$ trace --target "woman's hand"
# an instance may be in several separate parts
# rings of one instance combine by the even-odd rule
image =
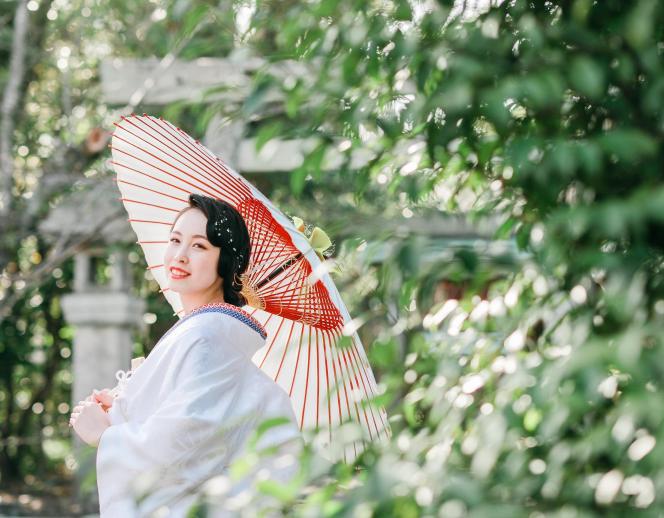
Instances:
[[[87,401],[99,403],[102,405],[102,409],[107,412],[112,406],[114,401],[114,397],[109,388],[105,388],[100,391],[95,389],[92,394],[84,400]]]
[[[81,401],[73,410],[71,415],[70,422],[77,434],[83,441],[92,446],[98,446],[102,434],[110,425],[110,420],[107,414],[102,408],[101,403],[89,401]]]

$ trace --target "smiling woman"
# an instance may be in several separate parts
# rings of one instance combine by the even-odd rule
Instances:
[[[207,219],[199,210],[189,210],[179,218],[176,224],[179,230],[173,230],[165,253],[164,264],[168,266],[170,290],[180,293],[186,313],[190,314],[191,310],[208,302],[223,302],[222,281],[216,270],[220,255],[220,248],[212,246],[206,238],[195,233],[205,226]]]
[[[301,434],[287,393],[251,361],[254,353],[264,346],[266,334],[262,325],[238,306],[245,305],[240,277],[248,265],[250,254],[249,234],[241,215],[230,204],[205,196],[191,193],[188,206],[176,215],[164,255],[164,264],[168,272],[168,289],[180,294],[186,314],[162,338],[145,361],[133,370],[114,398],[103,392],[78,405],[72,414],[73,429],[89,444],[97,446],[97,480],[102,518],[146,516],[158,510],[172,517],[184,517],[208,479],[227,475],[230,464],[246,450],[247,441],[265,420],[273,420],[274,425],[261,435],[255,447],[260,450],[277,447],[256,466],[253,473],[266,468],[271,480],[286,482],[297,472],[296,456],[302,445]],[[252,486],[254,479],[251,473],[229,490],[233,494]],[[291,462],[273,462],[285,452],[289,452]]]
[[[172,228],[168,246],[165,252],[164,263],[168,270],[169,289],[179,294],[186,313],[207,303],[216,302],[225,302],[237,306],[242,306],[247,302],[241,293],[242,285],[240,277],[245,271],[248,265],[250,253],[249,235],[245,224],[239,213],[231,206],[225,202],[197,194],[191,194],[189,200],[190,205],[178,214]]]

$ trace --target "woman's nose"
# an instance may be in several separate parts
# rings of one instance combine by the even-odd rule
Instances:
[[[174,257],[177,262],[187,262],[188,258],[184,249],[180,249],[176,252]]]

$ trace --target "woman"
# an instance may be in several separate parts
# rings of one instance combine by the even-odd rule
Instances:
[[[284,418],[260,437],[257,448],[280,446],[279,450],[297,454],[301,445],[301,437],[288,395],[250,360],[265,342],[265,331],[258,322],[240,308],[245,302],[240,277],[247,269],[250,251],[249,234],[241,215],[229,203],[193,193],[189,198],[189,206],[179,213],[171,229],[170,240],[164,259],[169,275],[169,288],[179,294],[186,314],[162,338],[144,362],[118,387],[119,393],[114,399],[107,389],[88,398],[73,409],[71,423],[78,435],[89,444],[97,446],[97,480],[102,518],[146,516],[157,510],[163,516],[183,517],[196,498],[195,492],[208,478],[225,473],[232,460],[241,454],[258,425],[270,418]],[[296,472],[296,464],[285,465],[282,460],[278,471],[273,465],[270,478],[285,481]],[[149,495],[137,503],[137,492]]]

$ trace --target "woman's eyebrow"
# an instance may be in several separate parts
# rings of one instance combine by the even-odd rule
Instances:
[[[201,235],[197,234],[196,234],[191,237],[198,238],[202,238],[206,240],[207,240],[206,236]],[[178,231],[172,231],[171,233],[180,235],[182,234]]]

